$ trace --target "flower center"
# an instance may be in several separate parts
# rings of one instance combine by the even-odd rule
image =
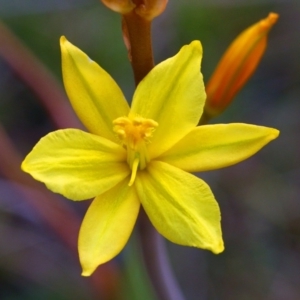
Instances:
[[[149,143],[154,131],[158,125],[158,123],[151,119],[147,119],[139,116],[133,117],[122,117],[118,118],[113,121],[113,130],[118,136],[121,141],[123,146],[127,149],[127,161],[132,171],[131,180],[130,178],[129,186],[131,186],[135,180],[137,169],[144,169],[149,161],[149,157],[147,149],[147,144]]]

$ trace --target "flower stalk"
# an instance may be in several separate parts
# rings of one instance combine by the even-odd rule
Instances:
[[[146,267],[158,300],[184,300],[184,297],[177,282],[175,278],[169,262],[168,255],[166,247],[165,242],[162,237],[151,224],[144,210],[141,210],[139,217],[139,229],[142,253],[143,253],[144,261]]]
[[[161,300],[184,300],[183,295],[174,276],[169,262],[168,255],[163,238],[152,225],[145,211],[141,208],[139,215],[138,224],[139,233],[141,244],[141,248],[148,275],[157,298]],[[154,66],[151,33],[151,21],[143,18],[133,12],[131,12],[123,16],[123,34],[125,45],[127,46],[129,59],[131,63],[134,75],[136,86],[151,70]]]
[[[148,73],[154,66],[153,52],[152,48],[151,31],[151,21],[143,18],[137,14],[133,11],[127,14],[123,15],[123,35],[125,43],[127,47],[129,59],[131,63],[134,75],[135,81],[136,86]]]
[[[103,4],[112,10],[123,15],[124,15],[130,12],[133,12],[141,17],[150,21],[159,15],[165,10],[168,0],[101,0]]]

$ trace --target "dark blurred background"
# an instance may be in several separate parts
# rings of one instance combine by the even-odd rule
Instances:
[[[170,0],[166,12],[154,21],[153,32],[155,59],[159,62],[175,54],[181,46],[195,39],[201,40],[204,50],[202,71],[207,82],[221,56],[233,39],[243,30],[274,11],[281,16],[270,33],[267,50],[256,72],[225,113],[211,122],[219,123],[242,122],[275,127],[281,131],[280,137],[253,157],[235,166],[216,171],[198,174],[209,183],[221,207],[225,252],[217,256],[202,250],[183,247],[166,242],[174,271],[187,300],[295,300],[300,299],[300,80],[300,2],[296,0],[205,0],[175,1]],[[138,251],[138,241],[135,233],[126,248],[114,261],[100,268],[94,279],[80,277],[80,267],[75,249],[79,225],[89,201],[73,203],[55,195],[55,201],[64,206],[76,220],[70,232],[70,243],[66,243],[59,231],[46,221],[29,197],[35,197],[40,205],[44,199],[28,194],[25,182],[17,180],[14,157],[8,155],[0,161],[6,167],[0,168],[0,299],[7,300],[67,300],[71,299],[154,300]],[[97,0],[13,0],[0,0],[0,21],[52,72],[62,87],[59,42],[59,36],[64,35],[108,71],[121,87],[127,98],[131,99],[134,88],[134,83],[122,38],[119,15],[110,11]],[[40,138],[58,127],[39,98],[4,58],[0,56],[0,121],[3,127],[0,142],[0,155],[9,149],[6,142],[10,141],[22,159]],[[57,219],[58,228],[66,229],[69,225],[69,216]]]

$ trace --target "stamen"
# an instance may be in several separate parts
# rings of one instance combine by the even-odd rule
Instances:
[[[139,163],[139,159],[137,156],[134,160],[133,164],[132,165],[132,171],[130,180],[128,186],[132,186],[133,182],[134,183],[136,176]]]
[[[151,119],[146,119],[140,116],[133,116],[129,117],[119,117],[113,121],[113,129],[122,143],[123,147],[127,150],[127,161],[129,165],[132,170],[132,175],[134,178],[129,181],[134,182],[136,171],[134,168],[138,166],[140,170],[144,169],[149,161],[149,157],[148,153],[147,144],[149,144],[155,130],[158,125],[158,123]],[[135,161],[138,156],[138,162]]]

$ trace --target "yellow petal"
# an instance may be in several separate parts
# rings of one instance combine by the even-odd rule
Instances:
[[[234,123],[230,124],[222,124],[201,126],[194,129],[171,149],[158,158],[158,159],[168,163],[189,172],[196,172],[217,169],[229,166],[244,160],[253,155],[268,143],[279,135],[279,131],[275,129],[266,127],[245,124]]]
[[[278,15],[274,13],[270,13],[268,17],[260,21],[243,31],[231,44],[221,59],[206,87],[207,97],[207,101],[205,107],[205,112],[210,116],[214,116],[219,114],[229,105],[236,94],[248,80],[255,70],[266,48],[267,42],[267,36],[269,31],[276,22],[278,18]]]
[[[96,134],[111,140],[116,141],[117,139],[112,130],[112,121],[117,118],[123,116],[128,115],[129,107],[120,89],[113,79],[96,63],[89,58],[86,54],[66,40],[65,36],[61,38],[62,66],[64,85],[69,98],[76,113],[80,119],[89,131]]]
[[[164,237],[173,242],[178,244],[202,248],[210,250],[215,253],[220,253],[224,250],[220,224],[220,210],[208,185],[200,179],[179,169],[165,163],[156,161],[152,161],[145,171],[140,171],[136,179],[136,187],[139,198],[149,218],[154,226]]]
[[[94,197],[108,190],[117,184],[130,174],[129,168],[126,162],[126,153],[122,147],[106,139],[75,129],[67,129],[53,132],[47,135],[41,139],[27,156],[22,164],[22,168],[25,172],[29,173],[37,180],[45,183],[49,189],[73,200],[81,200]]]
[[[166,60],[155,67],[141,82],[138,86],[134,95],[130,115],[139,115],[145,118],[153,119],[154,121],[158,122],[158,126],[149,145],[150,156],[153,158],[164,152],[189,132],[198,122],[202,113],[205,98],[205,94],[203,80],[200,70],[200,64],[202,57],[202,48],[199,41],[195,41],[188,45],[182,47],[178,54],[171,58]]]
[[[134,226],[139,211],[140,203],[136,195],[134,188],[129,188],[127,179],[112,189],[94,199],[85,216],[80,229],[78,245],[80,260],[83,269],[82,276],[90,276],[98,266],[110,260],[118,254],[123,249],[129,238]]]

